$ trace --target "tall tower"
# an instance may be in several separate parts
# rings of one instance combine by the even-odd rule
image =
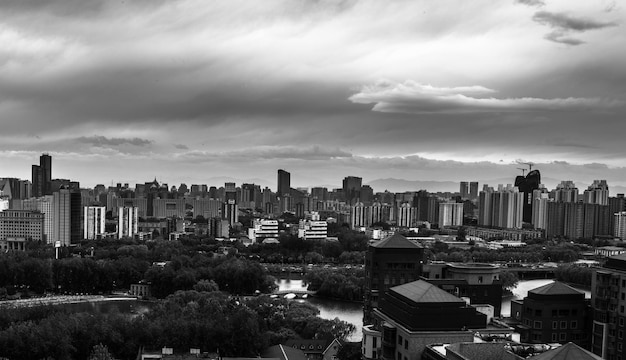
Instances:
[[[362,178],[352,176],[348,176],[343,179],[343,192],[345,199],[348,204],[354,204],[359,201],[360,197],[361,190],[362,184]]]
[[[277,196],[282,198],[285,194],[289,194],[290,192],[291,187],[290,182],[290,173],[284,170],[280,169],[278,170],[277,189]]]
[[[460,193],[461,199],[467,199],[469,196],[469,186],[468,182],[464,181],[463,181],[461,182],[460,183]]]
[[[52,191],[51,182],[52,178],[51,163],[51,155],[45,153],[40,156],[40,165],[42,180],[42,185],[43,195],[52,195]]]
[[[523,213],[522,218],[523,222],[530,223],[532,222],[532,203],[533,191],[539,189],[539,185],[541,184],[541,176],[539,170],[532,170],[525,177],[521,176],[517,176],[515,180],[515,185],[523,195]]]

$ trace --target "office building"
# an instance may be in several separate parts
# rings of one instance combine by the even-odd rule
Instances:
[[[46,195],[51,195],[52,193],[51,158],[48,154],[45,153],[40,156],[40,161],[39,165],[32,165],[32,195],[35,197],[40,197]]]
[[[463,181],[461,182],[460,183],[460,189],[459,191],[461,199],[468,199],[469,197],[469,184],[467,181]]]
[[[478,197],[478,186],[479,186],[478,182],[470,182],[470,184],[469,186],[470,188],[469,193],[470,191],[469,196],[470,200],[476,200]]]
[[[67,246],[78,243],[81,239],[83,234],[81,230],[81,217],[82,213],[81,194],[77,192],[67,189],[61,189],[53,194],[53,214],[54,221],[52,241],[56,241],[60,242],[61,246]]]
[[[44,238],[43,233],[44,219],[44,215],[38,211],[24,210],[8,210],[0,211],[0,251],[15,250],[25,250],[25,245],[26,241],[42,242]]]
[[[277,239],[279,234],[279,226],[277,220],[259,219],[254,219],[252,227],[248,229],[248,237],[252,240],[259,243],[268,238],[272,238]]]
[[[327,239],[327,232],[328,224],[326,221],[322,221],[318,220],[300,220],[299,225],[298,233],[298,237],[308,241],[309,240],[323,240]]]
[[[391,287],[413,281],[418,280],[422,274],[422,270],[425,258],[424,253],[424,249],[420,244],[411,241],[398,233],[377,242],[370,244],[366,255],[365,266],[365,285],[364,308],[364,324],[371,324],[372,318],[372,312],[378,305],[379,298]]]
[[[553,343],[564,343],[572,342],[585,348],[589,348],[590,342],[589,329],[587,325],[591,320],[588,308],[589,304],[585,297],[584,293],[560,282],[554,282],[528,291],[528,296],[521,300],[511,300],[511,317],[519,322],[517,329],[521,336],[521,342],[538,344]]]
[[[277,189],[277,195],[278,197],[282,197],[285,195],[290,193],[291,186],[290,183],[290,173],[284,170],[280,169],[278,170]]]
[[[34,210],[41,212],[44,216],[44,240],[49,244],[53,243],[52,239],[54,231],[54,208],[53,206],[54,198],[52,195],[49,195],[38,198],[34,198],[19,200],[19,204],[20,205],[13,207],[17,209],[29,210],[33,211]],[[18,203],[16,202],[13,204],[17,205]]]
[[[83,220],[84,224],[83,225],[83,239],[91,240],[96,239],[101,239],[105,234],[105,224],[106,208],[99,206],[84,206]]]
[[[344,198],[347,204],[354,204],[360,201],[361,190],[362,184],[362,178],[353,176],[348,176],[343,179],[343,185],[342,187]]]

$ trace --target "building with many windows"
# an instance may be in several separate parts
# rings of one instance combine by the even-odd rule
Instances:
[[[260,219],[254,219],[253,225],[254,226],[248,229],[248,237],[252,240],[259,243],[268,238],[272,238],[277,239],[279,232],[279,226],[277,220]]]
[[[127,238],[134,238],[138,231],[138,227],[139,209],[136,207],[130,206],[118,207],[118,214],[117,235],[118,239]]]
[[[444,202],[439,204],[439,221],[438,223],[440,229],[447,226],[459,226],[463,225],[463,203],[448,202]]]
[[[522,300],[511,300],[511,317],[519,322],[517,328],[521,336],[521,342],[542,344],[547,343],[564,343],[572,342],[585,348],[589,348],[590,343],[589,332],[590,314],[588,310],[589,303],[585,298],[584,293],[560,282],[555,282],[530,290],[527,297]]]
[[[0,212],[0,250],[4,251],[9,250],[24,250],[26,241],[35,241],[39,242],[43,241],[43,237],[44,215],[38,211],[22,210],[5,210]]]
[[[411,241],[399,234],[396,234],[369,245],[365,262],[365,285],[364,308],[364,324],[370,324],[372,311],[378,306],[379,297],[387,290],[394,286],[404,284],[413,281],[418,280],[422,273],[422,268],[424,264],[424,248],[420,244]]]
[[[104,236],[105,232],[105,222],[106,208],[102,206],[85,206],[83,216],[83,233],[84,231],[83,238],[90,240],[96,239],[100,239]]]

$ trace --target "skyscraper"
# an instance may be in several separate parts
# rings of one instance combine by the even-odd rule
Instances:
[[[460,195],[462,199],[466,199],[469,198],[469,189],[468,182],[464,181],[463,181],[461,182],[460,183]]]
[[[81,232],[81,194],[77,192],[67,189],[61,189],[53,194],[54,198],[53,202],[54,224],[53,240],[60,242],[62,246],[69,246],[70,244],[79,242],[83,234]]]
[[[138,208],[131,206],[124,206],[118,208],[118,240],[125,237],[132,238],[138,233]]]
[[[35,197],[40,197],[44,195],[52,195],[51,168],[51,156],[45,153],[40,156],[40,165],[32,165],[32,195]]]
[[[521,176],[517,176],[515,180],[515,185],[523,195],[523,213],[522,218],[523,222],[530,223],[532,222],[532,198],[533,190],[538,189],[541,182],[541,176],[539,170],[532,170],[525,177]]]
[[[606,180],[595,180],[588,188],[584,193],[584,202],[590,204],[608,205],[609,188]]]
[[[290,173],[284,170],[280,169],[278,170],[277,189],[277,196],[282,198],[285,194],[289,194],[290,192],[291,185],[290,184]]]
[[[476,200],[478,197],[478,182],[470,182],[469,188],[470,186],[469,194],[469,198],[472,200]]]
[[[359,201],[362,184],[362,178],[352,176],[348,176],[343,179],[343,186],[342,188],[346,203],[350,204],[354,204]]]

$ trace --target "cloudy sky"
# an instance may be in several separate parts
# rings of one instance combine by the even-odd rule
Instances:
[[[520,173],[516,160],[535,162],[545,178],[557,180],[572,179],[584,188],[594,179],[607,179],[610,185],[626,185],[626,38],[624,5],[620,1],[522,0],[369,1],[291,0],[238,1],[170,0],[48,0],[44,5],[34,0],[2,0],[0,6],[0,176],[30,178],[30,167],[43,151],[53,155],[53,177],[77,179],[85,186],[115,182],[145,182],[155,177],[169,183],[205,183],[216,176],[262,180],[275,185],[277,168],[292,172],[292,185],[340,184],[345,175],[362,176],[365,182],[381,178],[416,180],[482,180],[513,177]]]

